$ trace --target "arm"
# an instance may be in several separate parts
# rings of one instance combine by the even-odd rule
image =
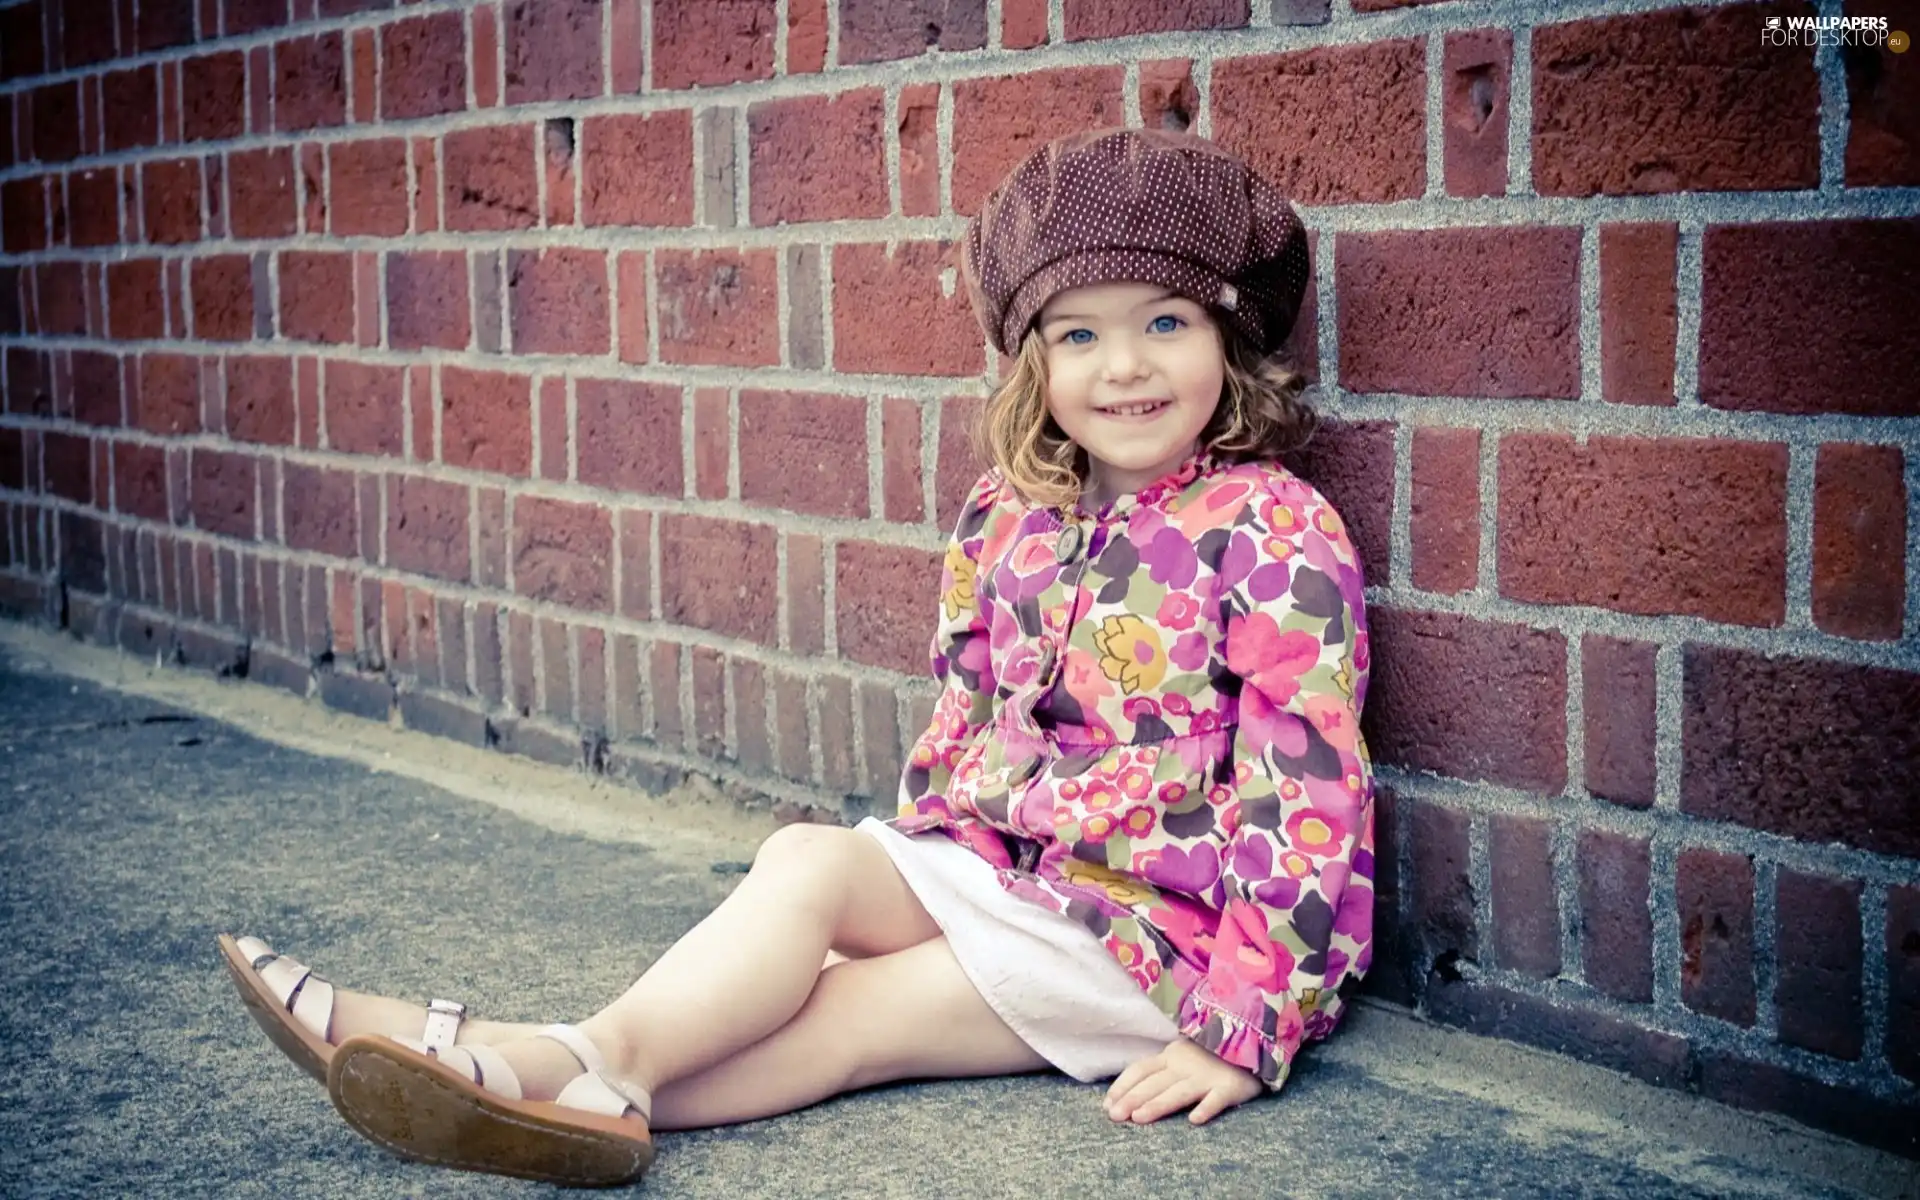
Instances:
[[[1362,579],[1356,552],[1336,511],[1310,488],[1278,483],[1255,500],[1231,536],[1220,567],[1226,668],[1241,681],[1239,716],[1231,762],[1237,807],[1221,825],[1225,903],[1206,978],[1194,992],[1182,1033],[1228,1062],[1251,1071],[1269,1088],[1281,1087],[1301,1042],[1330,1033],[1343,1008],[1338,986],[1359,974],[1370,956],[1372,895],[1372,770],[1359,726],[1369,667]]]

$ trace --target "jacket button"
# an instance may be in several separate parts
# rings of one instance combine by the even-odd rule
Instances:
[[[1082,545],[1083,535],[1079,525],[1069,525],[1062,529],[1056,544],[1056,559],[1059,564],[1064,565],[1071,563],[1079,553]]]

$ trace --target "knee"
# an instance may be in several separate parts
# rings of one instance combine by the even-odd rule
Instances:
[[[866,836],[842,827],[798,823],[781,827],[768,837],[758,849],[754,861],[755,871],[801,869],[831,871],[842,869],[855,852],[855,844],[848,839]]]

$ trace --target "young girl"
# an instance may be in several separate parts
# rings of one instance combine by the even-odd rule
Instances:
[[[430,1009],[335,989],[255,939],[222,939],[228,965],[261,1026],[328,1089],[351,1126],[408,1159],[576,1184],[635,1179],[651,1161],[650,1129],[691,1129],[779,1114],[881,1081],[1060,1069],[1084,1081],[1114,1077],[1104,1107],[1114,1121],[1150,1122],[1184,1110],[1198,1124],[1283,1083],[1302,1041],[1331,1032],[1371,956],[1372,775],[1358,724],[1370,666],[1359,561],[1335,509],[1274,459],[1311,432],[1298,378],[1268,362],[1292,328],[1308,276],[1305,233],[1289,204],[1240,160],[1193,136],[1112,129],[1055,141],[1019,164],[970,225],[963,260],[970,298],[991,342],[1015,361],[983,420],[992,468],[967,498],[946,554],[932,664],[944,691],[907,764],[897,819],[848,829],[790,826],[769,837],[741,885],[612,1004],[576,1027],[463,1022],[460,1006],[436,1000]]]

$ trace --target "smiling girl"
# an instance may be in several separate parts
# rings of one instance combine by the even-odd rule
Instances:
[[[1312,432],[1298,377],[1271,360],[1295,323],[1308,276],[1306,234],[1289,203],[1241,160],[1194,136],[1112,129],[1052,142],[1019,165],[970,224],[962,258],[970,298],[990,342],[1014,362],[983,414],[988,471],[964,503],[944,559],[932,658],[942,693],[904,771],[897,818],[849,829],[793,826],[770,837],[738,889],[611,1004],[576,1027],[473,1022],[447,1001],[430,1009],[335,988],[253,939],[222,941],[243,996],[276,1043],[328,1082],[333,1102],[354,1128],[407,1159],[579,1184],[631,1180],[652,1161],[651,1129],[695,1128],[770,1116],[889,1079],[994,1075],[1053,1067],[1082,1080],[1107,1080],[1105,1115],[1140,1124],[1185,1111],[1198,1124],[1283,1083],[1303,1042],[1330,1034],[1372,955],[1373,775],[1359,724],[1370,670],[1362,578],[1356,552],[1334,507],[1276,460]]]

